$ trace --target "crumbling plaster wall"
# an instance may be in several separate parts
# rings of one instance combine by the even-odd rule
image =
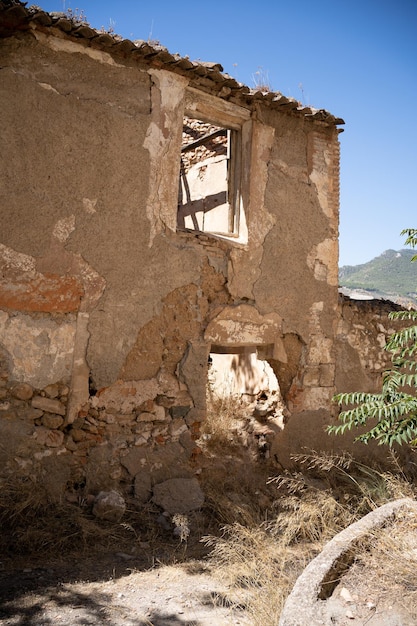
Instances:
[[[255,284],[254,294],[261,311],[267,309],[277,311],[282,315],[284,336],[299,338],[304,367],[292,387],[290,402],[293,411],[326,407],[334,389],[335,356],[333,350],[333,340],[337,315],[338,204],[339,196],[338,184],[339,150],[336,129],[318,134],[306,124],[290,124],[275,129],[275,140],[269,168],[269,181],[265,202],[266,208],[273,216],[276,226],[265,237],[259,280]]]
[[[3,425],[20,419],[19,440],[6,462],[24,467],[33,458],[45,467],[52,457],[61,457],[63,489],[72,475],[95,489],[133,481],[136,495],[144,499],[154,481],[162,476],[187,475],[199,452],[194,442],[200,421],[204,418],[208,352],[212,343],[233,346],[274,345],[271,363],[282,385],[289,408],[294,414],[327,410],[334,387],[335,360],[334,341],[337,300],[338,131],[318,126],[305,118],[229,104],[200,94],[206,111],[210,106],[227,120],[242,119],[243,146],[248,154],[241,182],[248,237],[246,244],[175,231],[183,111],[198,94],[183,77],[160,69],[139,68],[131,59],[123,59],[36,30],[2,41],[3,184],[0,198],[3,212],[0,339],[4,358],[2,368]],[[39,345],[37,354],[26,347],[28,342]],[[57,344],[54,333],[59,331],[66,337]],[[39,356],[46,345],[49,358]]]

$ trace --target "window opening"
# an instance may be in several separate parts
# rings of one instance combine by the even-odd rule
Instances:
[[[241,137],[239,131],[194,118],[185,117],[183,125],[178,206],[178,228],[213,234],[225,237],[239,237],[239,216],[240,200],[239,179],[240,171]]]

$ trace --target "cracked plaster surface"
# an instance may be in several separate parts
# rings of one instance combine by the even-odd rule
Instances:
[[[276,223],[275,217],[266,210],[264,200],[266,187],[268,179],[268,165],[275,134],[272,127],[253,122],[252,153],[251,161],[249,206],[245,208],[247,212],[246,218],[249,236],[246,248],[232,248],[230,255],[230,262],[228,276],[228,287],[232,296],[254,300],[254,287],[261,273],[261,266],[264,252],[263,244],[267,235]]]
[[[149,194],[147,204],[147,214],[150,225],[150,237],[149,246],[151,246],[156,235],[164,231],[165,226],[175,233],[177,221],[177,208],[178,182],[180,163],[180,152],[182,129],[184,91],[188,81],[181,77],[157,70],[149,70],[152,80],[152,106],[151,119],[143,146],[148,150],[150,159],[150,167]]]

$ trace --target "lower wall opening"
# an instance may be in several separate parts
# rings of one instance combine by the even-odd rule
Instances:
[[[255,346],[233,347],[226,347],[213,345],[210,349],[208,383],[213,393],[220,397],[226,397],[232,395],[240,397],[243,402],[252,403],[260,394],[272,394],[279,395],[279,385],[276,375],[266,359],[267,354],[270,350],[269,346],[259,348]]]
[[[285,408],[282,399],[278,380],[267,359],[272,352],[274,346],[226,346],[212,345],[210,349],[207,386],[207,423],[203,426],[206,438],[218,444],[222,442],[235,445],[242,445],[250,449],[254,457],[260,460],[269,458],[269,452],[273,439],[283,429]]]

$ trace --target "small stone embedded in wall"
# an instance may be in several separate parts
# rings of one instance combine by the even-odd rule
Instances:
[[[138,448],[131,448],[126,455],[121,456],[121,463],[127,470],[131,476],[136,476],[143,468],[147,464],[146,451]]]
[[[164,395],[158,395],[155,400],[156,404],[157,404],[166,408],[168,408],[172,407],[175,403],[175,398]]]
[[[171,416],[175,419],[175,418],[184,417],[189,412],[191,407],[189,406],[172,406],[169,411]]]
[[[59,395],[59,388],[58,384],[54,383],[56,384],[51,384],[44,388],[44,391],[46,395],[50,398],[57,398]]]
[[[123,405],[125,410],[120,411],[110,394],[110,403],[94,403],[94,396],[82,406],[75,420],[68,425],[65,418],[70,388],[61,382],[52,383],[40,390],[24,383],[9,384],[5,381],[2,390],[1,415],[4,420],[21,420],[31,440],[25,467],[27,471],[33,471],[36,464],[46,457],[66,456],[70,463],[72,475],[82,482],[99,472],[107,472],[107,483],[101,481],[100,488],[111,487],[122,480],[126,483],[126,489],[133,489],[138,500],[145,503],[151,496],[150,483],[178,475],[182,476],[196,447],[186,421],[193,404],[187,390],[172,384],[176,395],[170,395],[156,392],[136,406],[132,403]],[[94,451],[100,450],[103,443],[109,445],[111,452],[111,469],[108,460],[98,468]],[[150,388],[153,392],[153,386],[146,385],[145,392]],[[122,393],[122,401],[126,394]]]
[[[21,383],[14,386],[11,390],[11,395],[15,398],[24,401],[30,400],[33,396],[33,389],[30,384],[25,383]]]
[[[190,431],[187,428],[187,430],[181,433],[179,439],[180,444],[181,444],[186,451],[191,455],[194,450],[196,446],[195,442],[191,435]]]
[[[43,426],[41,426],[36,428],[34,435],[35,438],[39,444],[54,448],[62,445],[64,441],[64,434],[62,431],[54,430],[49,429]]]
[[[31,407],[27,407],[26,409],[25,407],[25,418],[29,420],[38,420],[43,417],[43,412],[42,410]]]
[[[77,445],[72,436],[68,436],[65,441],[65,445],[66,449],[72,452],[73,452],[77,450]]]
[[[185,513],[200,508],[204,503],[204,496],[197,479],[193,478],[189,479],[178,478],[168,480],[154,486],[152,501],[159,505],[166,511],[172,514],[179,513]]]
[[[86,439],[86,435],[85,431],[80,428],[72,428],[71,431],[71,436],[73,440],[73,441],[77,443]]]
[[[150,436],[150,433],[148,433],[148,436],[141,435],[141,436],[135,438],[134,443],[134,445],[139,447],[147,444]]]
[[[143,412],[144,413],[140,413],[138,417],[138,421],[143,422],[152,422],[156,419],[154,414],[153,413]]]
[[[152,494],[152,489],[151,480],[149,472],[143,471],[135,475],[134,482],[134,494],[136,499],[139,503],[144,504],[148,502]]]
[[[187,426],[182,418],[177,418],[172,420],[172,421],[169,425],[169,432],[171,436],[174,440],[178,439],[181,434],[189,430]]]
[[[50,413],[44,413],[43,417],[42,418],[42,425],[50,429],[57,429],[64,424],[64,420],[62,416]]]
[[[66,412],[66,408],[63,403],[56,399],[48,398],[40,396],[34,396],[32,399],[32,407],[40,409],[46,412],[55,413],[59,415],[65,416]]]
[[[147,413],[152,413],[152,412],[154,408],[154,404],[153,400],[149,399],[145,401],[137,408],[137,412],[140,413],[144,412]]]

